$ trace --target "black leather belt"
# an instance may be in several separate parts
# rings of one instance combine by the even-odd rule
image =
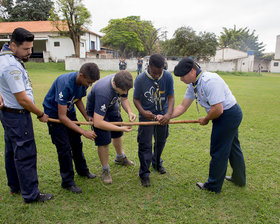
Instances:
[[[2,110],[7,112],[21,114],[26,114],[30,113],[28,110],[24,109],[17,109],[4,107],[3,108]]]

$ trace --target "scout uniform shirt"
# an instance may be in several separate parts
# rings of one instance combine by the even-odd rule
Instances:
[[[217,103],[222,103],[223,105],[223,110],[225,110],[229,109],[234,105],[236,104],[236,100],[232,93],[231,92],[228,86],[224,81],[218,74],[209,72],[203,72],[199,78],[198,80],[197,87],[197,99],[201,106],[205,108],[206,112],[208,113],[212,105],[219,104]],[[195,97],[194,88],[192,84],[189,84],[186,91],[184,98],[193,99],[194,101]]]
[[[76,84],[76,80],[78,73],[79,72],[71,72],[73,73],[69,73],[61,75],[55,80],[50,89],[45,97],[43,104],[44,110],[44,112],[48,115],[53,118],[58,118],[58,104],[63,105],[67,105],[67,112],[70,113],[75,113],[75,109],[74,104],[80,99],[85,96],[86,96],[86,93],[87,87],[80,85]]]

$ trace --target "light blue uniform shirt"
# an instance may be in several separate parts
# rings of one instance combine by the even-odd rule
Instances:
[[[6,44],[5,44],[2,49],[0,53],[0,91],[2,95],[4,101],[4,105],[9,108],[24,109],[17,101],[14,94],[20,92],[25,91],[27,95],[32,101],[34,103],[33,91],[32,89],[31,82],[27,73],[25,69],[12,53]]]
[[[229,109],[234,105],[236,104],[236,100],[232,93],[231,92],[228,86],[224,81],[218,74],[209,72],[203,72],[199,78],[198,80],[197,89],[197,97],[198,101],[202,107],[204,107],[207,113],[208,113],[212,105],[219,104],[217,103],[222,103],[223,107],[223,111]],[[186,98],[195,100],[195,95],[194,90],[192,84],[189,84],[186,91],[185,95],[185,99]]]

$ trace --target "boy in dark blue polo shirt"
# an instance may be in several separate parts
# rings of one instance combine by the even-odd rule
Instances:
[[[161,156],[163,150],[168,136],[168,123],[172,114],[174,106],[174,84],[172,75],[168,71],[164,70],[164,58],[158,54],[150,56],[148,70],[137,76],[134,86],[134,103],[139,112],[139,121],[145,121],[158,120],[161,125],[157,125],[139,126],[138,131],[138,153],[140,161],[140,166],[139,175],[143,186],[146,187],[150,186],[150,181],[149,177],[150,173],[149,168],[151,163],[158,172],[162,174],[167,173],[162,165],[163,162]],[[152,140],[153,134],[155,139],[154,148],[154,155],[152,152]]]
[[[79,72],[75,72],[64,74],[58,77],[54,82],[46,96],[43,103],[45,113],[51,118],[59,119],[62,123],[54,123],[48,122],[49,133],[51,136],[52,142],[56,145],[62,180],[62,187],[74,193],[80,193],[83,191],[78,187],[77,187],[74,181],[74,174],[72,161],[72,157],[74,161],[76,170],[79,175],[87,177],[91,179],[97,176],[90,173],[82,150],[82,146],[81,135],[93,141],[97,134],[90,130],[84,130],[77,125],[72,121],[77,121],[76,112],[74,105],[77,107],[87,121],[91,121],[92,118],[89,117],[86,112],[81,98],[85,96],[87,88],[100,78],[100,74],[99,69],[95,63],[86,63],[81,68]]]

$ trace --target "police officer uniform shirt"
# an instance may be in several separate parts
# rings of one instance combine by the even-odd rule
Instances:
[[[211,106],[220,103],[224,104],[223,105],[223,110],[225,110],[229,109],[234,105],[236,104],[236,100],[232,93],[231,92],[228,86],[224,81],[218,74],[209,72],[203,72],[201,76],[199,77],[197,85],[197,99],[201,106],[205,108],[206,112],[210,111]],[[190,84],[188,86],[185,94],[185,98],[191,99],[195,100],[195,95],[193,86],[194,85]]]
[[[14,94],[20,92],[25,91],[28,97],[35,103],[34,100],[32,86],[31,81],[25,69],[21,63],[20,60],[15,57],[10,49],[6,43],[1,50],[0,55],[0,91],[4,100],[5,106],[9,108],[20,109],[24,109],[17,101]]]

